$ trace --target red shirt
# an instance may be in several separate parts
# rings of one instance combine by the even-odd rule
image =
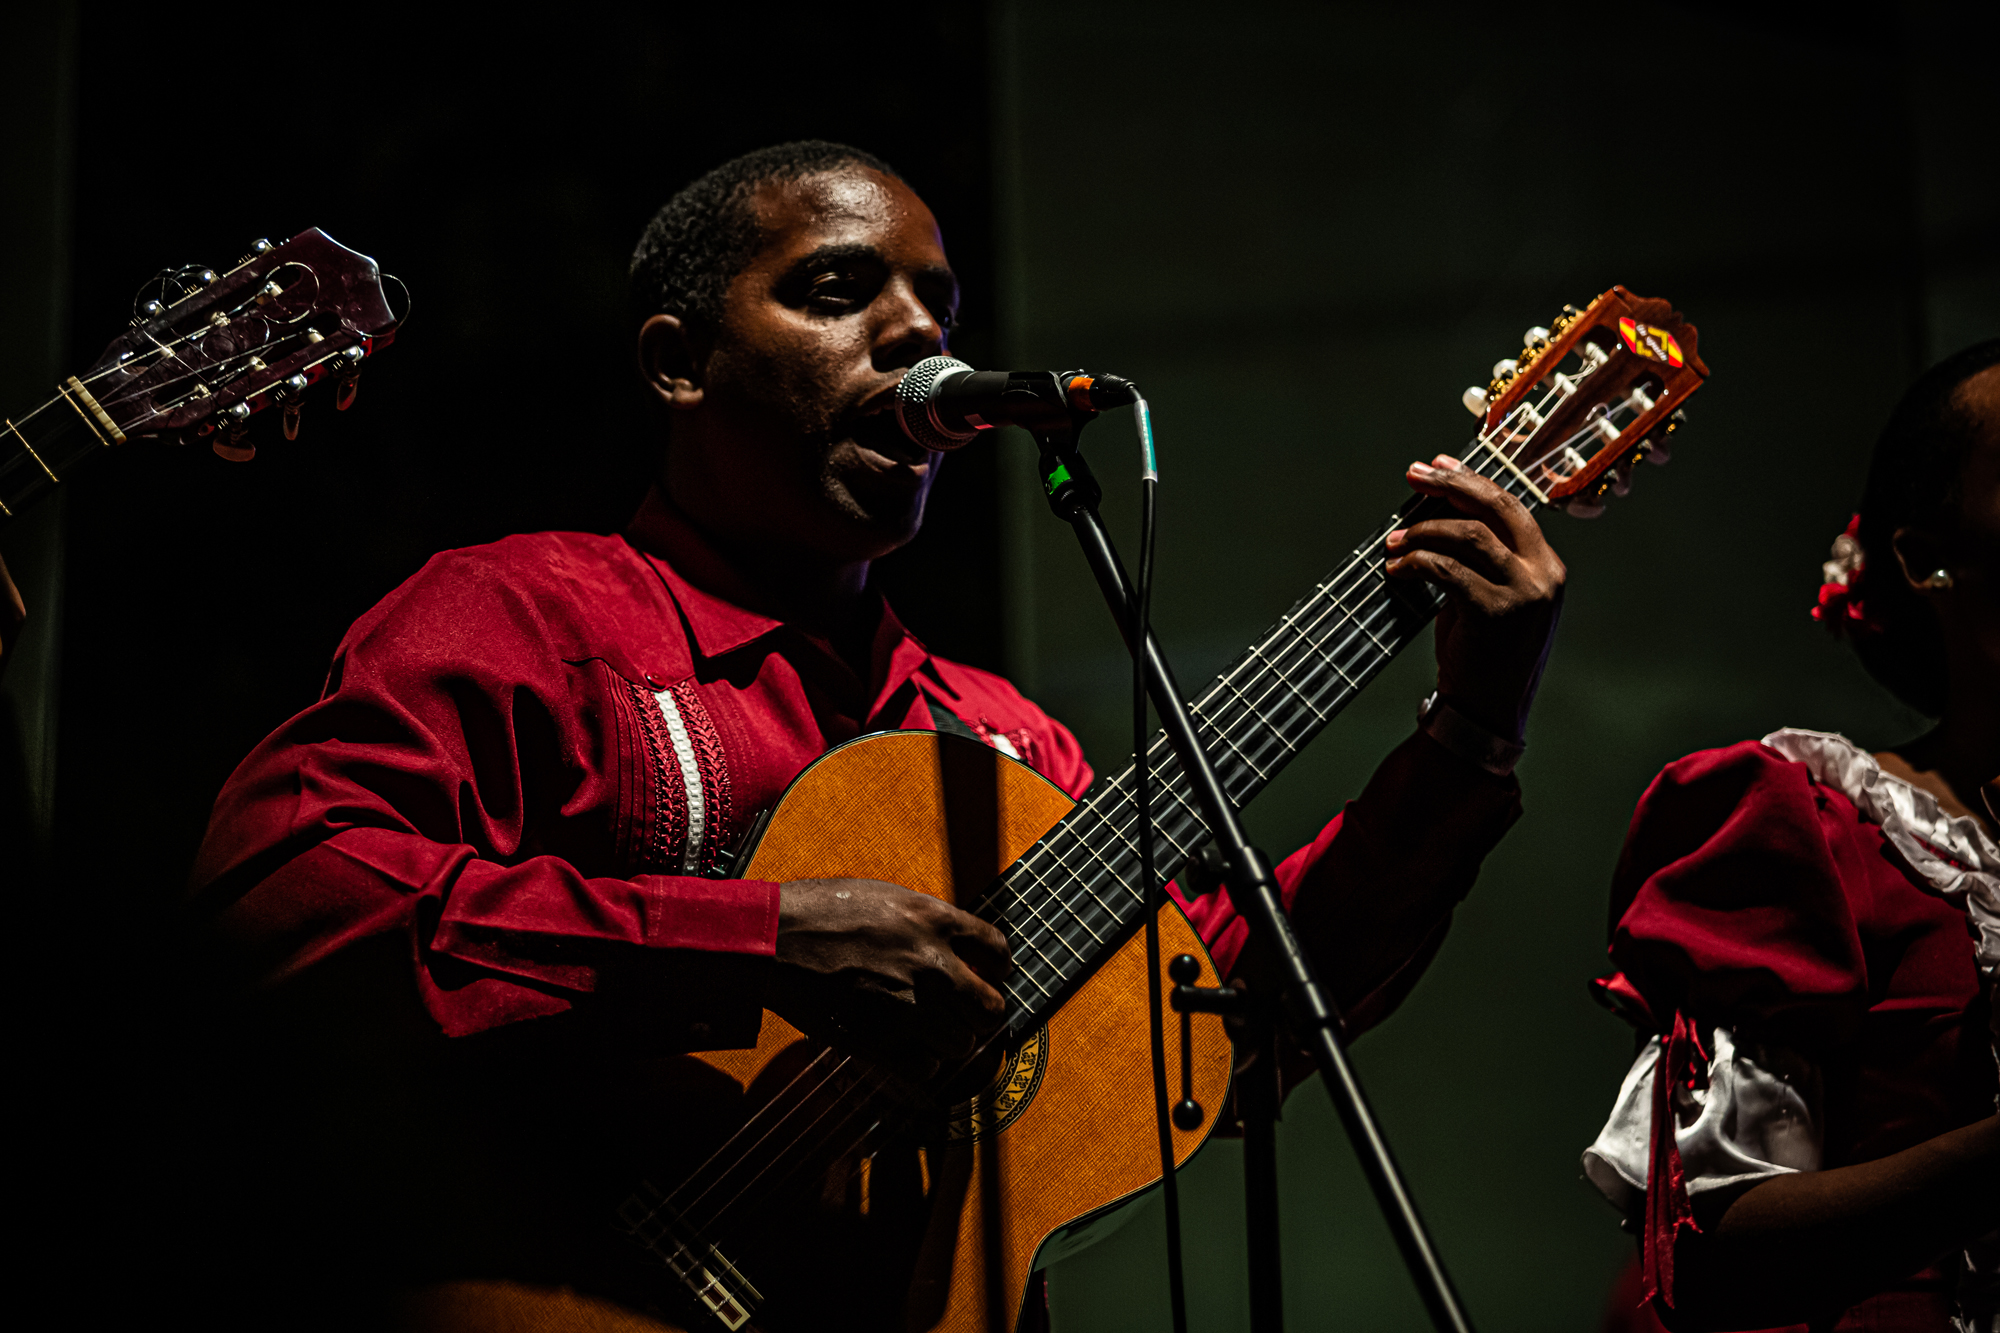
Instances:
[[[745,607],[753,600],[727,562],[654,493],[623,537],[547,532],[441,554],[355,624],[338,648],[322,698],[269,736],[240,766],[219,797],[192,880],[197,899],[216,915],[240,966],[264,983],[291,977],[365,938],[405,935],[422,1005],[445,1034],[462,1035],[566,1009],[603,985],[605,966],[637,949],[772,954],[779,906],[775,883],[707,877],[752,818],[830,746],[876,729],[930,728],[945,710],[1076,797],[1093,777],[1074,737],[999,676],[930,654],[884,605],[865,682],[820,638]],[[1314,878],[1369,885],[1400,871],[1411,901],[1434,903],[1414,930],[1386,931],[1339,993],[1353,1001],[1373,989],[1370,1022],[1412,985],[1484,855],[1517,813],[1514,784],[1486,778],[1421,737],[1398,750],[1371,787],[1374,815],[1343,836],[1343,816],[1279,867],[1287,902]],[[753,1038],[761,1011],[752,1001],[708,994],[683,1006],[687,1040],[725,1046]],[[1226,972],[1248,935],[1223,890],[1186,906]],[[1420,805],[1429,792],[1457,814]]]

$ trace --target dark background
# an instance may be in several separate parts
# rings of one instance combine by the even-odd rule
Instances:
[[[547,527],[615,530],[639,498],[651,460],[630,377],[623,267],[642,224],[679,184],[739,151],[793,137],[846,139],[895,162],[938,213],[966,292],[957,351],[976,364],[1103,365],[1137,377],[1155,405],[1165,471],[1159,624],[1186,681],[1204,680],[1396,502],[1401,465],[1464,440],[1458,392],[1557,310],[1617,282],[1686,310],[1713,371],[1675,458],[1596,524],[1548,520],[1574,575],[1565,622],[1522,770],[1528,815],[1490,864],[1425,986],[1356,1056],[1480,1326],[1591,1328],[1627,1243],[1575,1169],[1629,1059],[1629,1034],[1583,998],[1601,956],[1605,884],[1631,804],[1660,764],[1690,750],[1800,724],[1883,745],[1919,728],[1805,619],[1827,543],[1847,517],[1874,430],[1917,369],[2000,326],[2000,218],[1990,120],[1990,36],[1967,6],[1766,9],[1660,4],[1511,19],[1488,8],[1020,3],[911,9],[587,4],[442,19],[423,6],[267,10],[70,3],[9,11],[0,259],[0,391],[18,413],[119,331],[136,288],[163,264],[232,262],[253,239],[319,225],[409,284],[415,313],[347,415],[315,403],[295,445],[271,437],[248,466],[195,450],[129,449],[0,535],[37,619],[0,694],[0,880],[14,923],[16,1076],[31,1090],[51,1263],[87,1256],[98,1300],[119,1300],[95,1238],[144,1138],[175,1016],[165,918],[218,786],[256,740],[315,696],[339,633],[436,550]],[[1118,645],[1011,440],[953,458],[920,543],[881,568],[900,613],[937,650],[1008,671],[1112,766],[1127,745]],[[1290,1101],[1285,1128],[1288,1305],[1296,1328],[1419,1328],[1423,1321],[1320,1091]],[[1251,811],[1253,830],[1279,855],[1309,836],[1404,731],[1432,672],[1423,650],[1409,653]],[[1051,1277],[1058,1328],[1162,1327],[1156,1203]],[[1214,1144],[1187,1172],[1196,1328],[1243,1326],[1235,1145]],[[1095,435],[1114,523],[1129,524],[1129,427],[1108,420]]]

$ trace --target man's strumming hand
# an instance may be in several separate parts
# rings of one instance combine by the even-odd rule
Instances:
[[[1435,623],[1439,692],[1462,715],[1508,740],[1520,740],[1556,626],[1566,577],[1565,565],[1549,545],[1533,515],[1515,497],[1450,456],[1440,455],[1431,464],[1413,463],[1406,474],[1413,490],[1445,500],[1465,518],[1424,520],[1389,535],[1388,577],[1421,579],[1442,588],[1450,597]]]
[[[1006,941],[995,927],[943,901],[890,883],[866,879],[811,879],[781,884],[775,972],[767,1006],[801,1028],[922,1078],[971,1054],[980,1039],[1000,1028],[1007,1006],[996,985],[1012,968]]]

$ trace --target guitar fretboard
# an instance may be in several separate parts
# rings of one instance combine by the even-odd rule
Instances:
[[[1240,808],[1277,775],[1435,616],[1444,598],[1427,584],[1386,579],[1384,545],[1390,531],[1447,510],[1443,502],[1415,496],[1326,579],[1276,621],[1255,643],[1190,702],[1190,711],[1230,800]],[[1144,891],[1131,766],[1097,790],[1001,876],[977,910],[1008,935],[1016,967],[1007,982],[1010,1032],[1017,1038],[1039,1027],[1098,966],[1143,924]],[[1149,748],[1156,873],[1170,880],[1211,837],[1181,766],[1164,733],[1156,733]],[[1486,472],[1533,508],[1535,500],[1497,461]]]
[[[5,419],[0,426],[0,520],[15,515],[63,481],[77,464],[117,442],[118,437],[108,419],[100,419],[96,401],[66,385],[48,403],[18,419]]]

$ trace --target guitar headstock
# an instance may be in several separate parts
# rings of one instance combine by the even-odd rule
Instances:
[[[392,341],[399,321],[388,306],[378,265],[313,228],[279,245],[260,240],[236,266],[224,272],[189,267],[160,274],[135,303],[133,322],[91,369],[68,384],[116,440],[161,436],[207,441],[225,458],[246,459],[255,452],[243,438],[250,416],[273,406],[283,409],[285,438],[295,438],[303,396],[312,385],[331,376],[336,382],[335,407],[344,410],[352,401],[362,364]]]
[[[1697,330],[1665,301],[1641,298],[1616,285],[1581,310],[1567,306],[1549,329],[1529,329],[1521,353],[1496,365],[1488,385],[1466,389],[1462,401],[1482,422],[1471,463],[1499,459],[1505,476],[1524,485],[1539,502],[1561,505],[1578,518],[1600,515],[1606,493],[1624,494],[1637,461],[1667,462],[1667,439],[1685,420],[1680,406],[1704,381],[1708,371],[1697,353]]]

